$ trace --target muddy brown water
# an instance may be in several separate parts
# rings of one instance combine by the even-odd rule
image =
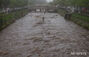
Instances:
[[[45,15],[42,13],[29,13],[29,14],[18,20],[14,23],[9,26],[2,31],[0,33],[0,57],[89,57],[89,31],[88,31],[74,23],[70,21],[66,20],[61,16],[56,13],[46,13]],[[42,17],[45,17],[44,22],[42,21]]]

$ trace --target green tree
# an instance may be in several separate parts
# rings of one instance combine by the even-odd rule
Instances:
[[[72,6],[78,6],[85,7],[89,7],[89,0],[85,1],[87,0],[54,0],[53,3],[56,4],[67,6],[67,5]]]
[[[0,8],[4,8],[11,7],[22,7],[27,5],[28,1],[29,0],[0,0]]]

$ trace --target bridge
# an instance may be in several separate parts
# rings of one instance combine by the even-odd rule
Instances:
[[[37,10],[41,12],[54,12],[58,9],[57,8],[56,6],[48,5],[31,5],[30,7],[29,5],[29,10],[32,11],[36,11],[37,13]]]

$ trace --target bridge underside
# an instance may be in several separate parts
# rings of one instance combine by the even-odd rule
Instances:
[[[29,6],[29,11],[42,12],[56,12],[57,8],[52,6],[31,6],[30,8]]]

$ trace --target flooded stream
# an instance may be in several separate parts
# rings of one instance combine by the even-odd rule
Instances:
[[[64,19],[63,17],[56,13],[45,13],[47,14],[41,13],[29,13],[29,14],[18,20],[14,23],[9,26],[0,32],[0,57],[89,57],[89,31],[88,31],[74,23],[70,21]],[[44,17],[44,22],[42,18]]]

